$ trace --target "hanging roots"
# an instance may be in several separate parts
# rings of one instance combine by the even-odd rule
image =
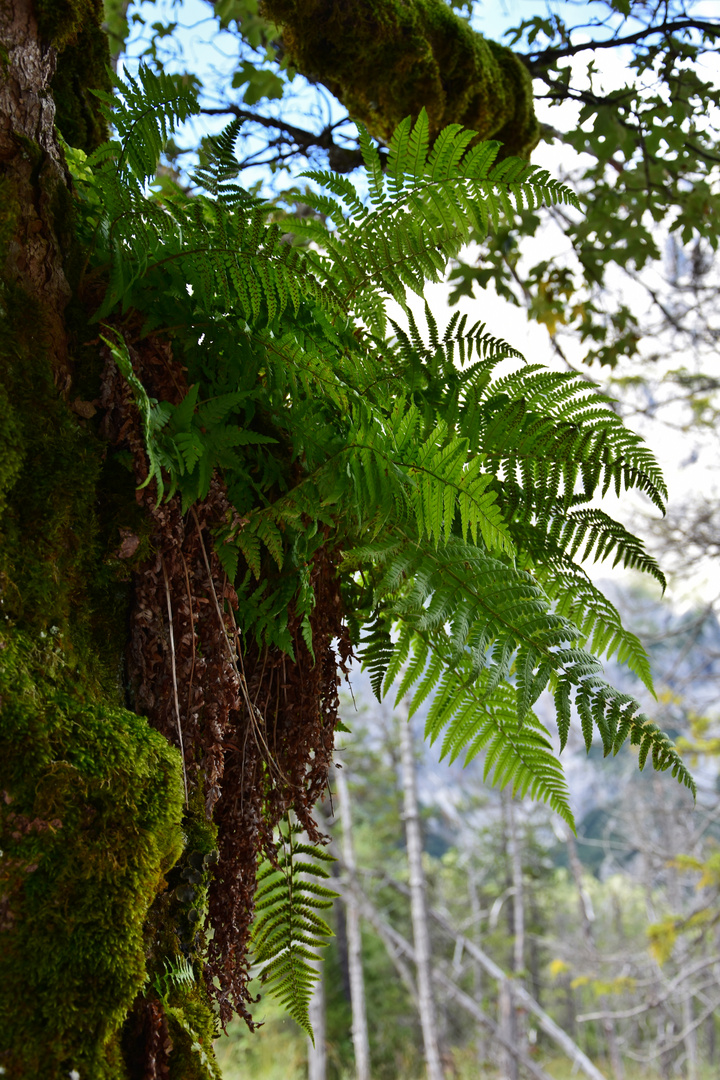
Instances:
[[[179,495],[157,507],[154,482],[136,495],[152,523],[152,556],[135,569],[127,672],[131,708],[146,715],[174,746],[182,747],[190,802],[200,790],[206,814],[217,826],[218,859],[209,891],[208,936],[197,934],[189,949],[205,948],[204,974],[208,991],[216,1000],[223,1025],[237,1011],[250,1025],[247,954],[258,858],[273,851],[273,829],[290,809],[313,841],[321,839],[311,811],[327,785],[338,711],[339,671],[346,671],[351,649],[343,618],[333,549],[323,546],[314,556],[310,576],[316,599],[311,621],[314,661],[303,639],[299,619],[291,612],[289,626],[296,660],[278,650],[240,639],[233,615],[239,600],[213,549],[213,530],[236,518],[222,482],[215,476],[206,499],[182,517]],[[130,389],[108,355],[103,380],[104,431],[111,444],[131,451],[138,485],[147,477],[147,467],[141,423]],[[147,338],[128,350],[136,373],[151,396],[177,404],[188,390],[181,366],[172,359],[169,345]]]

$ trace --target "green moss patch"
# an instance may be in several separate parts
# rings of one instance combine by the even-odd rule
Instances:
[[[98,99],[91,94],[93,89],[110,90],[109,70],[110,56],[107,34],[103,29],[104,11],[102,0],[37,0],[36,7],[40,35],[58,51],[57,69],[52,84],[52,92],[56,107],[57,126],[68,144],[90,151],[108,138],[107,127],[100,111]]]
[[[141,716],[87,696],[53,636],[36,640],[18,631],[0,629],[0,807],[2,814],[0,890],[4,898],[0,915],[4,942],[0,952],[0,1059],[10,1077],[66,1077],[72,1068],[91,1080],[126,1076],[117,1049],[117,1033],[147,977],[143,928],[149,909],[183,848],[181,767],[178,754]]]
[[[387,141],[398,124],[409,114],[416,118],[424,106],[428,113],[432,137],[447,123],[459,123],[478,132],[482,138],[498,138],[505,144],[505,153],[527,157],[539,140],[539,128],[534,115],[531,78],[522,61],[508,48],[483,38],[441,0],[278,0],[265,0],[264,13],[283,28],[283,41],[292,64],[308,77],[319,79],[374,136]]]

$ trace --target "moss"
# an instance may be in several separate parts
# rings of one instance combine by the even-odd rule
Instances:
[[[1,611],[20,627],[37,634],[56,626],[65,643],[67,662],[81,664],[121,703],[124,694],[118,676],[125,648],[130,591],[128,564],[115,557],[125,530],[142,538],[137,555],[147,555],[149,526],[136,502],[133,475],[121,466],[97,432],[99,416],[87,421],[74,413],[56,389],[47,355],[42,304],[32,300],[16,285],[0,283],[0,555]],[[76,377],[71,396],[87,400],[97,397],[102,363],[95,334],[81,305],[74,301],[68,309],[69,346]]]
[[[42,37],[58,51],[57,69],[51,87],[56,107],[56,124],[68,144],[90,151],[108,138],[107,127],[101,113],[98,100],[92,93],[92,89],[109,91],[111,85],[108,72],[110,55],[107,35],[103,28],[104,12],[102,0],[37,0],[36,6],[39,30]]]
[[[133,477],[118,465],[95,429],[99,418],[83,419],[72,411],[54,383],[48,319],[41,300],[32,300],[12,279],[0,280],[0,820],[0,1063],[11,1078],[66,1078],[72,1068],[92,1080],[127,1080],[120,1039],[121,1026],[147,976],[147,915],[186,839],[182,827],[182,770],[178,753],[144,719],[123,708],[121,665],[127,634],[128,585],[119,579],[111,551],[119,543],[118,524],[138,528]],[[68,307],[68,351],[77,376],[73,391],[96,397],[101,361],[80,303]],[[16,189],[7,181],[0,211],[0,234],[8,245],[23,226]],[[63,213],[63,200],[44,191],[41,199],[50,215]],[[39,205],[41,176],[33,176]]]
[[[136,1080],[121,1036],[134,1003],[153,991],[151,980],[161,958],[179,954],[179,902],[166,881],[187,841],[186,863],[194,851],[204,858],[216,845],[208,823],[183,821],[182,765],[178,754],[147,721],[124,708],[123,664],[130,593],[126,560],[116,557],[123,529],[142,538],[138,553],[148,554],[150,526],[136,503],[134,479],[99,434],[100,416],[68,403],[77,397],[85,405],[98,397],[102,364],[96,333],[77,294],[63,312],[68,360],[57,371],[72,371],[73,383],[67,395],[54,382],[59,320],[42,296],[31,298],[20,286],[5,253],[21,246],[27,225],[26,204],[34,206],[44,229],[59,241],[46,258],[63,257],[72,288],[78,289],[72,201],[66,190],[43,174],[43,155],[37,154],[36,168],[0,178],[0,816],[0,1063],[8,1077],[56,1080],[76,1070],[84,1080]],[[199,948],[196,981],[172,1007],[179,1011],[176,1057],[201,1061],[195,1043],[209,1046],[204,1076],[212,1074],[210,1043],[215,1022],[201,987]],[[94,4],[58,7],[58,27],[74,11],[98,11]],[[84,40],[68,33],[60,40],[64,57]],[[206,893],[207,869],[203,863],[203,897]],[[165,912],[164,924],[150,912]]]
[[[188,987],[178,987],[172,991],[166,1009],[173,1048],[169,1062],[169,1080],[210,1080],[214,1076],[220,1076],[212,1044],[218,1036],[217,1023],[204,986],[200,982]]]
[[[481,137],[502,139],[506,153],[527,156],[539,140],[539,128],[534,115],[531,78],[521,59],[509,49],[479,35],[441,0],[295,0],[264,0],[263,13],[282,26],[284,46],[292,63],[307,76],[321,81],[340,99],[353,117],[366,125],[373,135],[387,142],[398,123],[408,115],[417,116],[423,106],[427,109],[433,136],[447,123],[460,123],[479,132]]]
[[[83,28],[75,41],[67,45],[59,56],[57,70],[52,83],[52,91],[56,106],[56,124],[68,144],[90,152],[108,139],[108,128],[99,106],[99,101],[91,92],[91,88],[109,92],[111,88],[108,67],[110,59],[107,36],[98,24],[94,23]]]
[[[177,752],[144,719],[107,702],[79,676],[76,664],[68,664],[58,635],[41,638],[7,627],[0,638],[0,678],[3,823],[2,851],[4,947],[0,952],[0,1060],[10,1076],[66,1077],[71,1068],[96,1079],[125,1076],[115,1037],[146,977],[144,926],[148,910],[183,848],[181,768]]]

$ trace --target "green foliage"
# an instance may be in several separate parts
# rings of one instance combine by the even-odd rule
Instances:
[[[422,333],[409,308],[408,291],[422,294],[425,281],[439,279],[472,232],[494,228],[521,208],[575,201],[569,190],[523,160],[497,161],[497,143],[472,144],[473,134],[452,125],[430,147],[428,117],[402,122],[391,141],[386,171],[367,133],[360,133],[370,195],[366,205],[346,178],[327,173],[308,174],[324,191],[306,193],[307,204],[330,220],[283,218],[239,189],[232,160],[237,124],[211,143],[195,195],[167,188],[146,193],[171,124],[197,109],[192,85],[142,70],[138,82],[123,84],[114,116],[121,137],[87,159],[74,154],[75,173],[85,196],[87,236],[94,236],[93,261],[109,270],[110,287],[97,317],[110,320],[104,339],[134,393],[143,420],[149,469],[159,500],[180,491],[184,510],[206,494],[213,470],[223,477],[234,512],[215,538],[224,567],[238,590],[240,632],[291,652],[288,613],[300,616],[308,643],[314,598],[308,568],[318,546],[329,542],[341,552],[340,585],[350,628],[379,694],[400,677],[400,694],[413,690],[413,710],[433,693],[427,731],[450,757],[485,752],[487,777],[545,800],[571,822],[566,788],[546,730],[531,709],[546,686],[554,695],[563,747],[575,706],[588,748],[597,729],[607,755],[628,739],[640,747],[640,767],[648,757],[692,788],[692,781],[670,741],[646,717],[633,697],[618,693],[603,680],[600,663],[584,646],[621,657],[649,684],[647,661],[637,639],[622,628],[616,609],[592,586],[579,560],[608,558],[664,579],[638,539],[589,503],[611,488],[640,490],[662,509],[666,490],[657,466],[641,439],[624,428],[608,401],[583,379],[526,364],[513,348],[455,316],[442,337],[429,310]],[[139,308],[148,328],[168,333],[192,387],[180,405],[151,401],[134,372],[122,333],[122,311]],[[269,914],[257,941],[284,998],[303,1024],[311,979],[286,935],[279,947]],[[290,903],[294,871],[269,870],[270,905]],[[392,298],[405,312],[405,326],[387,320],[386,304]]]
[[[556,220],[574,254],[559,268],[555,260],[524,261],[523,238],[536,232],[542,222],[537,214],[525,214],[512,233],[507,229],[490,239],[477,266],[464,262],[453,271],[457,296],[472,294],[473,282],[484,288],[491,280],[499,294],[527,309],[531,317],[545,325],[552,336],[568,330],[585,345],[584,359],[615,367],[627,356],[637,356],[643,329],[636,305],[628,305],[623,287],[604,288],[619,267],[632,279],[642,270],[660,262],[668,233],[706,253],[717,249],[716,220],[720,205],[716,180],[720,143],[714,112],[719,87],[712,73],[720,40],[720,22],[697,5],[672,0],[660,10],[640,0],[598,0],[588,25],[574,27],[559,14],[527,17],[507,35],[510,46],[522,51],[535,79],[536,92],[553,106],[576,106],[569,125],[559,109],[544,128],[544,138],[581,154],[572,172],[572,186],[580,198],[583,213]],[[626,40],[627,53],[619,80],[606,74],[607,43]],[[653,287],[648,299],[661,299]]]
[[[308,1015],[308,1006],[318,974],[313,964],[317,962],[317,949],[325,945],[332,932],[324,919],[317,912],[331,907],[337,894],[321,882],[330,878],[330,872],[324,865],[335,860],[323,849],[300,839],[301,827],[287,823],[280,828],[277,858],[264,861],[258,870],[252,943],[253,961],[261,966],[260,981],[312,1039],[313,1035]]]
[[[0,952],[0,1057],[9,1075],[65,1078],[72,1068],[84,1075],[115,1080],[126,1076],[119,1057],[119,1030],[146,977],[144,926],[149,909],[182,849],[182,777],[178,754],[145,719],[98,699],[97,688],[86,684],[57,634],[38,639],[6,626],[2,633],[0,752],[3,759],[0,826],[2,905],[3,948]]]

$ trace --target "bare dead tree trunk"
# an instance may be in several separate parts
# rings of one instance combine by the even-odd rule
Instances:
[[[576,842],[569,827],[566,831],[566,843],[571,871],[577,891],[581,925],[586,948],[593,961],[597,963],[598,955],[592,924],[594,917],[589,897],[585,889],[582,876],[582,865],[578,856]],[[615,1025],[610,1017],[606,1016],[601,1020],[608,1049],[611,1066],[615,1080],[624,1080],[624,1067],[618,1043]],[[599,1002],[601,1008],[604,1008],[605,1000],[603,997]]]
[[[473,939],[479,944],[482,939],[482,911],[474,873],[471,869],[468,875],[468,889],[471,913],[473,918],[472,935]],[[482,1003],[483,997],[483,977],[482,968],[477,964],[473,964],[473,992],[474,1000],[478,1003]],[[481,1027],[476,1040],[477,1065],[482,1068],[486,1060],[487,1054],[487,1045],[483,1027]]]
[[[356,863],[352,829],[351,801],[346,777],[341,768],[335,771],[342,833],[342,843],[343,857],[351,888],[345,899],[348,958],[352,1012],[352,1034],[357,1080],[370,1080],[370,1057],[362,958],[362,947],[359,910],[352,887],[356,882]]]
[[[506,851],[508,859],[512,896],[512,969],[517,981],[521,980],[525,965],[525,912],[521,849],[517,831],[512,794],[506,789],[502,794],[502,803]],[[523,1015],[513,992],[513,984],[509,980],[500,987],[499,1010],[499,1019],[507,1038],[514,1043],[524,1042],[524,1030]],[[518,1059],[505,1054],[504,1069],[507,1080],[518,1080]]]
[[[437,1033],[436,1015],[431,976],[431,949],[426,897],[426,887],[422,863],[422,841],[419,814],[413,741],[407,706],[403,702],[399,719],[399,736],[401,755],[405,826],[411,897],[411,908],[416,965],[419,1008],[428,1080],[444,1080]]]
[[[307,1041],[308,1059],[308,1080],[326,1080],[327,1064],[326,1039],[326,1010],[323,965],[319,962],[318,967],[320,977],[314,988],[314,992],[309,1005],[309,1016],[314,1036],[314,1043],[309,1037]]]
[[[686,1053],[686,1074],[687,1080],[698,1080],[697,1042],[696,1031],[694,1024],[692,995],[689,988],[683,999],[682,1007],[683,1011],[683,1030],[687,1033],[684,1040]]]

